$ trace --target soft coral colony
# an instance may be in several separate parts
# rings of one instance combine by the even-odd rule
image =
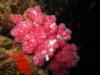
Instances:
[[[48,64],[49,69],[51,69],[54,75],[66,75],[65,70],[75,66],[79,59],[79,57],[77,55],[77,48],[75,44],[68,44],[67,41],[71,39],[71,33],[72,33],[70,29],[66,28],[64,23],[60,23],[58,26],[56,23],[56,19],[55,15],[48,15],[42,12],[39,6],[35,6],[33,9],[33,7],[29,8],[25,11],[25,17],[19,14],[12,14],[10,18],[12,22],[16,24],[14,28],[11,31],[12,36],[14,36],[16,42],[20,42],[22,45],[22,50],[25,54],[30,55],[32,56],[32,60],[33,64],[39,67],[43,66],[45,63],[50,61],[49,66]],[[49,60],[53,59],[52,60],[52,61]],[[58,72],[60,73],[57,73]]]

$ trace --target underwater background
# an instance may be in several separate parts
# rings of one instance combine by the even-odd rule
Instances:
[[[90,25],[95,24],[96,16],[96,1],[94,0],[0,0],[0,75],[86,75],[92,73],[90,72],[94,72],[95,66],[94,61],[95,63],[95,59],[93,55],[94,53],[92,50],[90,51],[87,46],[88,44],[88,34],[89,36],[88,29]],[[38,4],[43,14],[45,13],[47,17],[49,15],[54,15],[56,18],[56,23],[59,27],[60,23],[64,23],[65,27],[71,30],[69,31],[72,31],[71,38],[71,39],[66,42],[69,44],[74,43],[77,47],[77,51],[76,51],[78,59],[76,64],[76,59],[71,57],[76,57],[69,54],[67,55],[61,54],[65,56],[63,57],[61,57],[62,59],[62,60],[58,58],[63,51],[59,52],[60,51],[56,52],[49,57],[50,59],[51,60],[46,62],[47,59],[46,58],[44,65],[40,67],[39,65],[43,62],[44,62],[44,60],[41,60],[42,58],[39,59],[40,61],[38,66],[33,64],[36,64],[34,63],[33,63],[31,55],[33,56],[34,55],[39,53],[39,51],[34,52],[34,54],[27,55],[27,50],[25,54],[24,53],[23,49],[22,51],[23,43],[25,42],[19,42],[14,39],[17,38],[17,34],[15,35],[13,35],[17,32],[17,28],[16,29],[17,24],[17,21],[15,24],[16,18],[18,22],[19,20],[19,13],[25,20],[27,19],[26,14],[29,8],[34,8],[34,10],[38,11],[38,8],[35,9],[35,8]],[[65,66],[65,60],[67,61],[67,59],[63,59],[64,57],[66,57],[69,56],[70,63],[69,61],[68,63],[66,68]],[[12,14],[16,14],[18,16],[14,16],[14,19],[10,18]],[[52,65],[53,62],[56,63],[58,62],[59,61],[58,65],[53,65],[55,64]],[[73,64],[69,64],[73,62],[75,63],[75,65],[76,66],[72,67]],[[27,43],[29,44],[24,46],[26,47],[24,48],[25,50],[28,45],[28,48],[30,43]],[[71,47],[72,50],[76,49],[74,48],[76,47]],[[59,68],[58,66],[59,65],[64,65]],[[60,60],[62,61],[64,60],[64,63],[60,62]],[[31,15],[32,16],[28,17],[29,19],[33,16]],[[37,18],[36,22],[37,22],[41,19],[38,20]],[[16,32],[13,31],[14,27]],[[21,26],[17,27],[21,29]],[[40,29],[42,28],[42,26],[39,30],[42,32]],[[53,35],[50,35],[50,39],[51,37]],[[11,34],[11,31],[13,32],[12,33],[14,34]],[[36,32],[38,34],[39,32],[40,31]],[[58,56],[55,55],[58,53]],[[26,31],[25,34],[26,35],[27,35]],[[59,43],[62,44],[63,42]],[[40,13],[38,12],[37,12],[38,14]],[[40,48],[41,50],[43,49],[41,48]],[[59,60],[55,59],[57,58]],[[75,61],[75,62],[73,61],[74,59]]]

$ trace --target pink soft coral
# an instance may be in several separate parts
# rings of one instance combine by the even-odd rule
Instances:
[[[59,68],[63,66],[59,66],[63,64],[68,68],[75,66],[77,61],[78,61],[78,58],[76,54],[77,47],[73,44],[69,45],[71,44],[66,43],[67,41],[71,39],[71,30],[65,27],[66,26],[62,23],[57,26],[56,21],[56,17],[53,15],[47,15],[42,12],[39,6],[37,6],[33,8],[29,8],[25,13],[27,17],[27,19],[24,19],[22,16],[18,15],[11,15],[11,20],[17,25],[11,30],[11,34],[15,37],[15,41],[18,42],[20,42],[22,45],[22,49],[24,53],[33,55],[33,63],[38,66],[43,66],[45,62],[45,61],[49,61],[52,56],[53,58],[54,54],[56,54],[54,58],[54,60],[50,65],[49,67],[53,70],[55,68],[58,70],[61,69]],[[58,69],[57,68],[57,67],[51,68],[53,67],[51,66],[58,66]]]
[[[58,49],[58,50],[55,55],[54,59],[50,62],[49,67],[52,71],[53,73],[53,75],[68,75],[70,74],[66,74],[69,72],[65,72],[69,70],[69,68],[74,67],[75,67],[77,62],[78,62],[79,58],[76,53],[77,47],[73,44],[65,44],[62,48]]]

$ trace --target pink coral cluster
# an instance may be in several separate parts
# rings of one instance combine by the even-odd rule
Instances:
[[[77,49],[78,48],[74,45],[76,44],[70,44],[72,45],[67,44],[62,47],[63,48],[58,49],[57,53],[55,54],[54,58],[50,63],[48,67],[52,70],[53,74],[54,75],[69,75],[69,71],[68,70],[73,67],[75,67],[77,62],[78,62],[79,58],[76,53]]]
[[[54,63],[58,61],[59,63],[64,64],[64,62],[67,67],[71,67],[71,66],[75,65],[76,62],[78,58],[77,57],[76,53],[75,53],[77,48],[76,47],[76,46],[72,44],[70,45],[67,43],[65,42],[68,41],[70,38],[71,40],[71,30],[65,27],[66,26],[62,23],[58,25],[56,23],[56,17],[53,15],[47,15],[42,12],[39,6],[35,6],[34,8],[28,8],[25,13],[27,18],[28,19],[24,19],[24,17],[20,15],[14,14],[12,14],[10,18],[12,22],[16,24],[16,25],[11,31],[12,36],[14,36],[16,42],[20,42],[22,45],[22,51],[25,53],[31,55],[29,54],[33,55],[33,59],[32,59],[34,64],[38,66],[40,66],[44,65],[45,61],[49,61],[51,57],[53,57],[56,52],[55,58],[54,58],[55,60],[53,61]],[[52,64],[50,67],[52,67],[53,63]],[[57,63],[56,65],[58,65]]]

